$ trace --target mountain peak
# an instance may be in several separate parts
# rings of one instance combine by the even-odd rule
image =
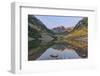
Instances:
[[[66,28],[62,25],[61,26],[55,27],[52,29],[55,33],[60,33],[64,32]]]

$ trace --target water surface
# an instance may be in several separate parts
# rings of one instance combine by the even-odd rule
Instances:
[[[32,41],[28,44],[32,46],[29,47],[28,56],[28,60],[48,60],[63,59],[75,59],[84,58],[85,55],[86,57],[86,52],[85,52],[81,50],[76,50],[68,46],[72,46],[66,43],[54,43],[53,41],[51,42],[47,42],[36,40],[38,41],[34,40]]]

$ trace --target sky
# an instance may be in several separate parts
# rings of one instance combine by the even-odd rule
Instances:
[[[66,27],[65,28],[69,27],[74,26],[78,23],[78,21],[82,19],[84,17],[72,16],[46,16],[40,15],[36,16],[35,14],[35,17],[39,19],[39,20],[43,22],[43,24],[45,24],[47,28],[51,29],[55,27],[62,26]]]

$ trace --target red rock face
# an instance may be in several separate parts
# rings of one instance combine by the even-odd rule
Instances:
[[[59,33],[65,33],[66,31],[66,33],[70,32],[73,28],[75,26],[66,28],[63,26],[58,26],[60,27],[56,27],[52,29],[54,31],[52,32]]]

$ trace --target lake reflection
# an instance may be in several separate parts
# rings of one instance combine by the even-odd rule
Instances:
[[[87,57],[84,55],[87,55],[85,51],[85,53],[78,50],[75,50],[71,48],[68,47],[71,46],[66,43],[61,43],[47,42],[39,41],[35,43],[35,41],[33,41],[33,42],[30,43],[33,44],[32,48],[31,46],[31,49],[29,49],[28,56],[29,56],[28,59],[31,60],[48,60],[63,59],[75,59],[84,58],[84,56]],[[34,45],[34,44],[36,44],[38,45]]]
[[[63,50],[59,50],[51,48],[49,48],[38,58],[36,59],[39,60],[46,60],[59,59],[73,59],[76,58],[74,59],[79,58],[81,57],[79,56],[78,55],[73,49],[67,49],[67,48]]]

